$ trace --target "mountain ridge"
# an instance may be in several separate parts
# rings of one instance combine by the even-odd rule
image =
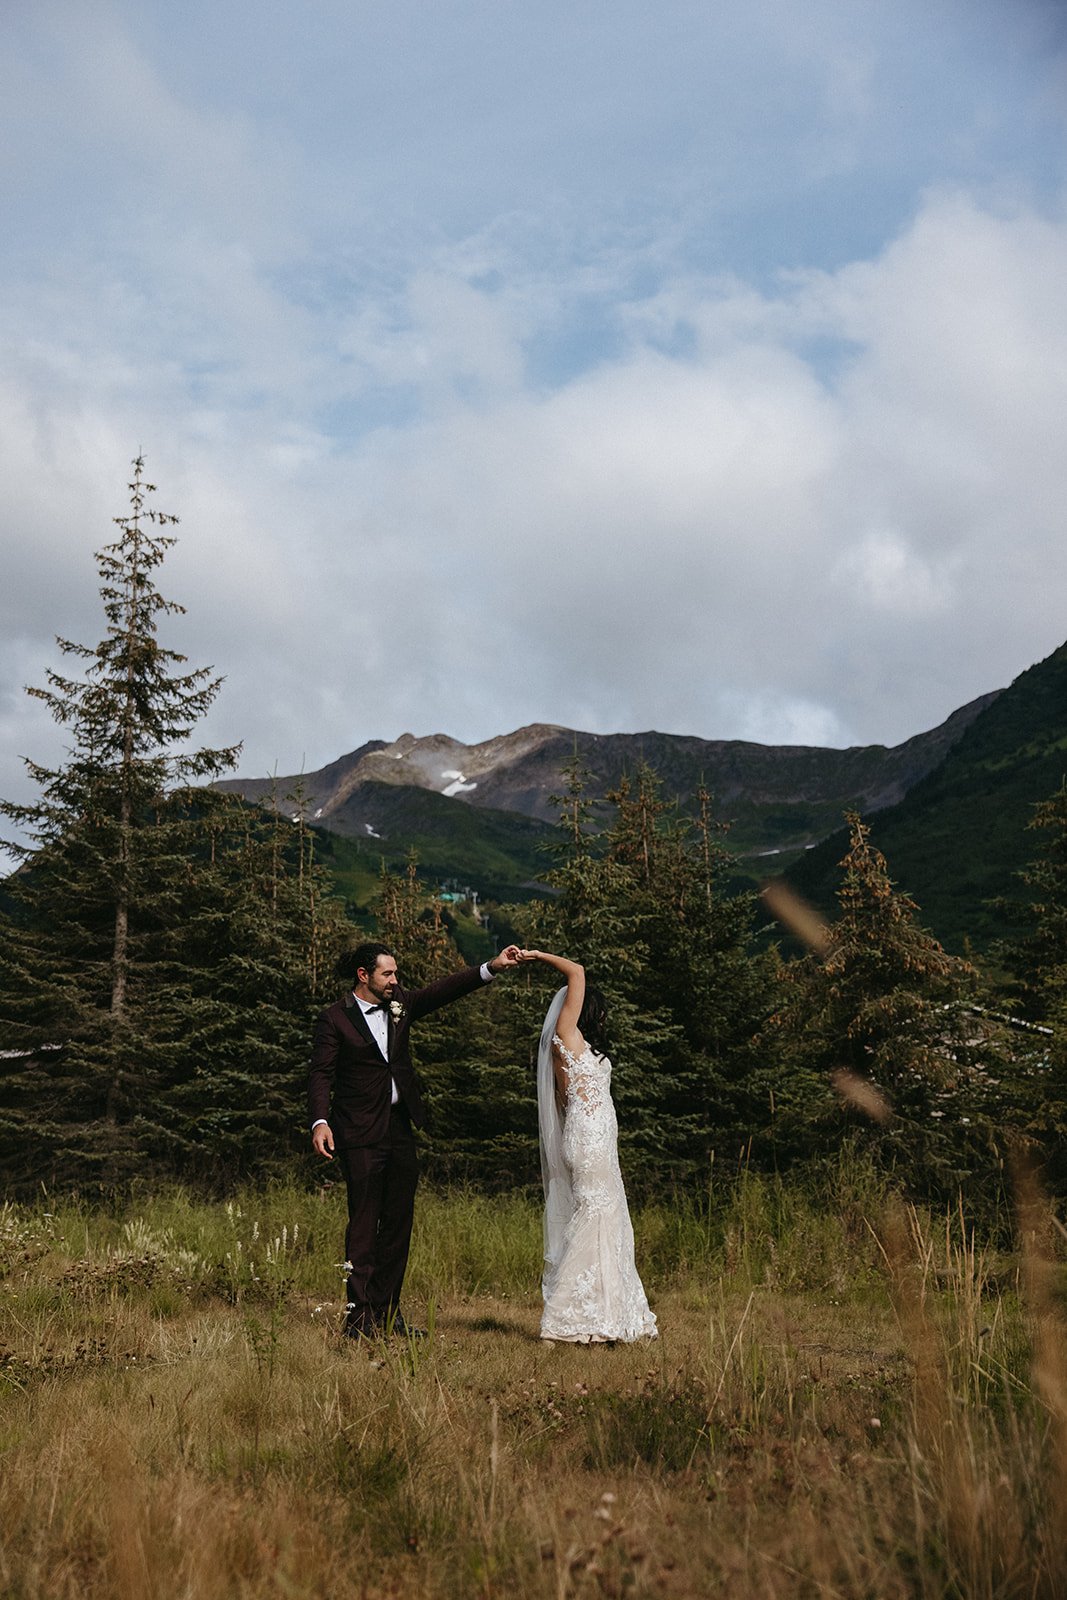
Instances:
[[[542,823],[556,820],[552,797],[565,786],[564,767],[574,756],[590,771],[590,793],[601,796],[644,761],[660,776],[665,795],[685,807],[703,784],[712,793],[716,809],[729,817],[735,828],[734,846],[745,853],[786,853],[805,849],[832,830],[846,805],[874,811],[894,804],[935,767],[1000,691],[993,691],[960,708],[938,726],[893,746],[855,746],[840,750],[814,746],[770,746],[742,740],[712,740],[648,731],[635,734],[596,734],[538,722],[471,746],[442,733],[418,737],[406,732],[390,743],[373,739],[311,774],[271,779],[227,778],[217,786],[253,801],[298,795],[306,818],[319,827],[357,837],[381,837],[374,818],[382,813],[378,786],[428,790],[480,812],[508,813]]]
[[[771,746],[657,733],[597,735],[539,722],[473,746],[445,734],[370,741],[302,779],[227,779],[221,786],[256,801],[302,790],[304,816],[317,827],[336,864],[335,880],[355,905],[370,904],[381,861],[399,865],[413,846],[426,880],[469,885],[485,899],[504,901],[538,892],[557,815],[550,798],[565,788],[564,766],[575,757],[589,772],[589,797],[602,797],[643,760],[657,773],[664,798],[687,810],[702,784],[711,792],[714,813],[729,825],[738,883],[753,884],[783,871],[800,891],[833,916],[844,848],[843,813],[857,810],[870,822],[873,840],[887,855],[891,874],[918,902],[923,920],[950,949],[988,949],[1008,928],[1001,906],[1022,895],[1018,871],[1039,852],[1040,841],[1025,829],[1035,804],[1053,794],[1067,771],[1067,650],[1066,643],[1001,689],[971,700],[936,727],[893,746],[856,746],[841,750],[807,746]]]

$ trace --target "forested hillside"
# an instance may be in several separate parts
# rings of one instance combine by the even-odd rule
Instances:
[[[937,767],[917,783],[900,803],[868,816],[872,838],[891,861],[894,879],[921,902],[925,919],[947,945],[960,951],[968,944],[982,951],[1015,924],[1012,915],[997,907],[1000,897],[1019,903],[1027,898],[1018,874],[1034,853],[1034,839],[1026,830],[1035,806],[1055,793],[1067,773],[1067,644],[1021,675],[981,711]],[[837,877],[836,866],[845,846],[845,834],[839,830],[788,871],[790,882],[826,910],[833,906]]]

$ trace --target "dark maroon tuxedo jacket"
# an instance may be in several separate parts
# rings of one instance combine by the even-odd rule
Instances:
[[[389,1060],[385,1062],[353,994],[322,1011],[316,1023],[309,1076],[309,1107],[311,1123],[324,1117],[330,1124],[338,1148],[386,1143],[388,1139],[393,1080],[416,1128],[424,1125],[425,1113],[418,1079],[410,1055],[410,1026],[413,1021],[466,994],[485,986],[477,966],[441,978],[421,989],[406,991],[398,987],[394,998],[404,1007],[399,1018],[388,1018]]]

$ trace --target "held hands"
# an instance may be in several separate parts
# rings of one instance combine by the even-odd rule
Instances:
[[[540,950],[521,948],[513,944],[503,950],[488,963],[491,972],[498,973],[516,966],[536,961],[544,962],[565,973],[572,970],[581,971],[580,965],[564,957]]]
[[[496,974],[521,964],[523,955],[518,946],[513,944],[508,946],[486,964],[492,973]]]
[[[535,949],[520,948],[515,950],[516,964],[526,964],[538,961],[556,965],[563,959],[550,953]]]

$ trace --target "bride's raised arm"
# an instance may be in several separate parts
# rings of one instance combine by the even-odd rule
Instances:
[[[585,996],[586,984],[585,971],[582,965],[565,957],[538,950],[521,950],[521,958],[526,961],[539,960],[555,968],[566,979],[567,993],[556,1026],[556,1031],[569,1051],[575,1056],[579,1056],[585,1048],[585,1041],[577,1028]]]

